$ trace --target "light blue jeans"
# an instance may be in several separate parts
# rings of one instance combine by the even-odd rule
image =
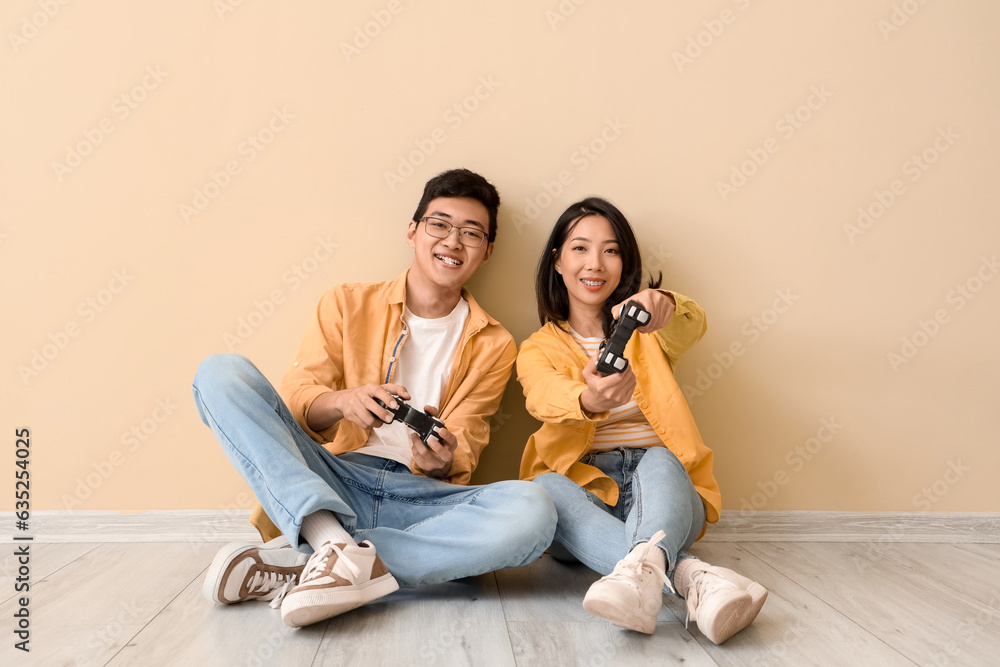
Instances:
[[[694,543],[703,526],[706,516],[704,504],[683,466],[674,454],[665,447],[627,448],[590,452],[580,461],[600,469],[617,483],[620,491],[618,503],[611,507],[560,473],[546,473],[533,480],[547,490],[556,506],[558,522],[551,552],[556,558],[578,560],[603,575],[611,573],[616,563],[637,545],[647,541],[661,529],[667,535],[657,545],[666,553],[667,573],[672,583],[675,569],[680,560],[693,557],[685,551]]]
[[[407,467],[395,461],[354,452],[335,456],[312,439],[299,426],[271,384],[247,358],[234,354],[217,354],[201,362],[194,383],[194,395],[202,420],[212,429],[231,462],[251,487],[269,517],[291,543],[307,551],[299,535],[302,518],[315,511],[331,510],[356,541],[371,540],[389,571],[403,586],[436,583],[531,563],[550,545],[556,525],[556,512],[545,490],[529,482],[507,481],[481,486],[460,486],[412,474]]]

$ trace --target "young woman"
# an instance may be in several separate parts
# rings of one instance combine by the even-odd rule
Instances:
[[[662,602],[663,586],[687,600],[688,613],[705,636],[718,645],[751,623],[768,595],[764,587],[728,569],[712,566],[688,554],[687,549],[720,514],[721,496],[712,470],[714,454],[703,442],[671,369],[681,354],[701,339],[706,329],[704,312],[695,302],[681,295],[658,289],[659,278],[641,290],[641,258],[633,230],[618,208],[601,198],[588,198],[569,207],[558,219],[540,259],[535,282],[541,328],[522,344],[517,360],[518,379],[523,386],[528,411],[544,424],[528,441],[521,463],[520,476],[544,486],[555,502],[559,518],[551,551],[556,558],[578,560],[605,576],[591,586],[582,603],[586,610],[624,628],[652,634]],[[649,323],[635,331],[624,351],[630,365],[621,373],[602,375],[596,371],[595,356],[601,341],[608,338],[621,306],[630,299],[638,302],[652,315]]]

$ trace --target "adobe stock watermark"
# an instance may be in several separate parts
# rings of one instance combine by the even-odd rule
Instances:
[[[235,178],[239,175],[290,126],[296,117],[284,107],[280,109],[274,107],[270,118],[256,131],[247,135],[236,147],[236,156],[230,159],[221,167],[209,170],[209,178],[201,185],[193,188],[191,200],[178,203],[178,211],[185,224],[189,224],[191,219],[200,215],[233,183]]]
[[[911,506],[918,511],[932,511],[935,505],[943,499],[955,485],[957,485],[972,468],[963,464],[960,458],[948,461],[941,477],[924,487],[911,497]],[[904,529],[900,526],[892,526],[869,544],[862,554],[852,554],[850,558],[858,572],[863,574],[872,568],[874,563],[884,560],[899,543],[908,541]]]
[[[540,184],[540,190],[534,195],[526,198],[522,213],[513,212],[512,221],[519,235],[525,226],[534,224],[545,209],[552,205],[575,180],[574,171],[570,169],[561,169],[551,180],[543,179]],[[570,166],[575,168],[575,173],[582,173],[608,151],[611,145],[617,141],[628,127],[617,115],[613,118],[606,118],[601,129],[590,139],[578,145],[571,153],[568,158]]]
[[[962,464],[960,459],[948,460],[948,465],[941,477],[914,495],[911,501],[914,508],[920,511],[931,511],[935,505],[943,499],[954,486],[960,482],[967,472],[972,471],[971,467]]]
[[[233,502],[220,506],[221,516],[206,529],[200,532],[194,540],[189,541],[192,551],[198,553],[200,544],[232,540],[233,524],[245,524],[250,513],[256,502],[256,498],[251,493],[241,492],[235,497]]]
[[[503,404],[501,403],[496,413],[487,418],[487,422],[489,427],[489,431],[491,435],[501,429],[512,416],[512,413],[505,413]]]
[[[358,56],[380,36],[399,15],[403,12],[405,8],[401,0],[390,0],[385,7],[370,12],[371,18],[362,25],[355,27],[352,40],[349,42],[341,41],[339,47],[348,64],[354,58]]]
[[[857,238],[869,230],[898,201],[909,191],[907,185],[902,178],[895,178],[890,182],[885,190],[876,189],[873,193],[873,197],[868,204],[858,207],[855,223],[844,224],[843,228],[849,242],[853,245]],[[950,125],[946,128],[938,127],[936,137],[923,150],[904,161],[901,170],[903,176],[907,177],[910,183],[916,183],[938,160],[946,152],[953,146],[960,136]]]
[[[140,81],[114,99],[110,105],[109,113],[99,120],[94,127],[87,127],[82,130],[83,139],[66,145],[63,161],[54,160],[51,164],[56,180],[60,183],[84,162],[106,138],[118,128],[117,124],[126,121],[149,96],[151,92],[159,88],[169,74],[161,70],[159,65],[150,65],[145,68],[145,72]]]
[[[72,317],[55,330],[48,333],[46,342],[31,350],[27,363],[22,363],[17,366],[17,372],[23,384],[27,386],[53,363],[71,344],[83,332],[84,328],[91,324],[116,301],[119,296],[133,282],[134,278],[127,266],[113,271],[110,279],[104,287],[80,301],[75,310],[76,317]]]
[[[67,5],[70,0],[37,0],[38,9],[22,17],[18,30],[8,32],[8,40],[15,54],[16,54],[40,33],[61,11],[63,6]]]
[[[225,19],[227,14],[231,13],[244,4],[245,0],[213,0],[212,5],[220,21]]]
[[[766,649],[765,655],[756,657],[750,662],[751,667],[770,667],[774,665],[787,665],[787,655],[789,650],[801,641],[806,634],[806,629],[797,618],[791,626],[786,628],[782,634],[781,639],[776,642],[770,642],[762,648]],[[777,658],[777,662],[772,661]]]
[[[950,634],[957,637],[961,642],[954,639],[948,641],[930,657],[932,662],[936,667],[945,667],[951,664],[953,658],[960,656],[964,649],[984,635],[985,637],[996,636],[997,630],[991,627],[1000,620],[1000,594],[993,588],[991,598],[985,607],[978,609],[975,614],[960,622]],[[964,660],[961,664],[970,664]]]
[[[273,664],[272,660],[286,641],[286,636],[278,631],[274,631],[266,637],[261,639],[258,643],[256,648],[247,649],[243,656],[241,664],[250,667],[266,667]]]
[[[643,261],[644,268],[650,272],[660,272],[673,255],[661,244],[657,247],[647,246],[647,259]]]
[[[434,154],[440,145],[446,142],[450,134],[458,130],[496,91],[502,85],[491,76],[479,76],[477,84],[469,95],[447,108],[441,116],[446,127],[436,127],[427,135],[414,140],[414,149],[398,156],[397,165],[394,171],[385,171],[383,176],[387,185],[392,192],[409,177]]]
[[[156,609],[152,607],[147,608],[138,606],[135,601],[120,601],[120,612],[110,621],[90,634],[85,643],[85,647],[93,651],[80,652],[76,654],[73,663],[74,667],[88,667],[106,664],[107,658],[106,652],[122,647],[119,641],[129,626],[142,625],[155,614]]]
[[[891,34],[897,32],[909,22],[920,10],[927,2],[927,0],[905,0],[901,3],[893,4],[891,12],[887,18],[880,19],[876,22],[876,26],[883,38],[883,41],[888,42]]]
[[[941,331],[943,327],[952,321],[952,315],[960,311],[982,291],[985,286],[1000,272],[1000,264],[995,253],[990,257],[983,256],[977,269],[965,280],[956,284],[945,296],[946,303],[952,306],[950,311],[944,307],[937,308],[927,320],[918,317],[916,329],[910,334],[901,337],[901,344],[898,350],[892,350],[887,353],[887,360],[893,372],[898,373],[901,367],[911,362]]]
[[[745,321],[739,328],[744,340],[735,340],[722,352],[713,352],[714,361],[705,368],[698,370],[694,384],[684,384],[682,390],[689,405],[694,405],[695,399],[703,395],[735,364],[737,359],[746,353],[748,346],[758,341],[764,333],[771,329],[783,314],[787,313],[791,307],[801,296],[792,292],[790,288],[775,291],[776,297],[770,306],[766,307],[758,314]]]
[[[730,8],[723,8],[717,17],[702,21],[703,29],[688,37],[684,50],[672,52],[672,57],[679,72],[683,74],[685,68],[691,65],[707,51],[725,31],[727,27],[736,22],[738,15]],[[736,5],[742,13],[751,5],[751,0],[731,0],[732,4]]]
[[[289,294],[294,293],[311,277],[318,271],[322,264],[328,261],[340,244],[331,241],[331,234],[324,237],[317,237],[317,242],[309,254],[294,263],[281,274],[280,281],[284,287],[271,290],[265,297],[253,300],[253,307],[246,315],[239,317],[234,330],[223,334],[223,341],[230,353],[244,343],[267,321],[274,315],[280,305],[285,303]]]
[[[749,499],[741,497],[741,509],[763,509],[779,492],[780,488],[786,486],[791,480],[791,475],[801,472],[844,427],[835,417],[825,418],[820,419],[820,425],[814,435],[794,447],[789,449],[783,459],[788,468],[777,468],[769,479],[757,482],[758,491],[752,493]]]
[[[750,148],[745,151],[748,157],[737,164],[732,165],[729,177],[725,180],[716,180],[717,190],[723,202],[748,183],[781,147],[779,139],[772,136],[764,140],[760,148]],[[810,92],[804,102],[782,116],[775,122],[774,129],[786,143],[813,118],[816,112],[822,109],[833,95],[823,84],[818,86],[810,86]]]
[[[80,506],[92,496],[94,492],[102,486],[126,460],[153,436],[166,421],[178,410],[179,406],[168,397],[156,399],[154,406],[149,414],[123,432],[120,437],[121,449],[113,449],[106,458],[91,464],[93,471],[77,477],[73,494],[63,493],[60,499],[67,510]]]
[[[551,30],[554,31],[562,24],[569,20],[576,12],[578,8],[587,2],[587,0],[561,0],[555,7],[546,10],[544,16]]]

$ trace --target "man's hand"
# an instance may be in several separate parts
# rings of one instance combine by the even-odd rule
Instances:
[[[596,358],[600,351],[598,350],[583,370],[583,377],[587,384],[587,388],[580,396],[581,407],[588,413],[598,413],[623,405],[631,400],[636,384],[636,379],[630,365],[624,372],[603,376],[596,371]]]
[[[411,398],[405,387],[395,384],[385,384],[381,385],[370,384],[322,394],[312,403],[307,416],[307,423],[313,431],[322,431],[341,419],[345,419],[365,429],[376,428],[392,421],[393,415],[374,400],[378,398],[390,407],[396,407],[397,403],[390,394],[395,394],[406,400]]]
[[[420,440],[416,433],[410,433],[412,455],[416,467],[430,477],[439,479],[443,479],[449,475],[457,446],[457,440],[453,434],[445,428],[440,428],[437,432],[444,441],[443,443],[433,436],[428,438],[426,445]],[[432,416],[437,417],[439,412],[435,406],[424,406],[424,410]]]
[[[617,319],[624,304],[631,300],[635,300],[651,314],[650,322],[635,330],[641,333],[648,333],[656,331],[665,326],[675,311],[675,302],[670,294],[654,289],[646,289],[624,300],[612,308],[612,315]]]

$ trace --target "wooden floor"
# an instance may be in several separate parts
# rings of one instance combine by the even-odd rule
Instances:
[[[771,593],[756,623],[721,646],[710,644],[692,624],[685,629],[683,601],[666,597],[655,634],[649,636],[621,630],[583,611],[580,600],[597,575],[582,566],[566,566],[545,555],[531,566],[425,588],[404,590],[337,618],[296,631],[282,625],[278,611],[258,602],[227,606],[211,604],[200,596],[204,574],[221,543],[61,543],[32,545],[31,654],[13,650],[14,569],[11,557],[4,559],[0,584],[0,665],[144,666],[289,665],[516,665],[520,666],[673,664],[737,666],[790,665],[999,665],[1000,657],[1000,544],[760,542],[701,542],[691,550],[708,562],[730,567],[765,585]]]

